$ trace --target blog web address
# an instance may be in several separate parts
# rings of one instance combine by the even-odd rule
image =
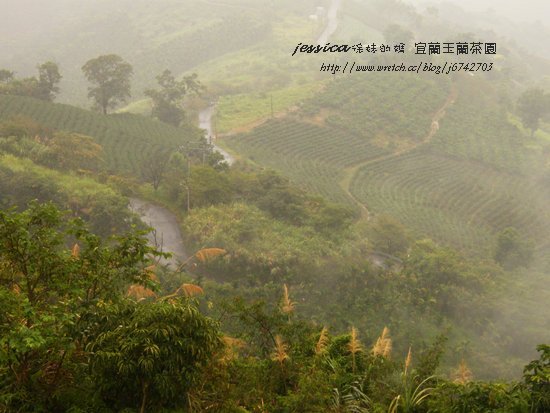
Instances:
[[[346,62],[345,64],[325,63],[321,63],[320,71],[334,74],[341,73],[378,72],[405,72],[420,73],[449,74],[462,71],[465,72],[477,72],[481,71],[486,72],[491,71],[493,67],[493,63],[476,63],[470,62],[466,63],[458,62],[446,62],[443,64],[435,64],[431,62],[421,62],[418,64],[406,64],[402,62],[401,64],[372,65],[356,64],[356,62]]]

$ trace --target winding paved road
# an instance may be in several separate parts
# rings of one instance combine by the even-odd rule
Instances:
[[[207,138],[210,144],[212,144],[214,150],[222,155],[227,163],[231,165],[235,162],[235,158],[222,148],[216,145],[216,134],[212,124],[212,118],[215,112],[216,108],[215,104],[211,104],[199,112],[199,128],[205,130]],[[332,0],[327,13],[327,24],[324,30],[317,40],[318,44],[325,44],[338,28],[338,12],[340,8],[342,0]]]
[[[161,259],[160,263],[165,264],[174,269],[183,261],[188,257],[178,221],[175,214],[163,207],[142,199],[134,198],[130,198],[129,208],[140,216],[143,222],[153,228],[153,232],[148,235],[149,244],[156,247],[164,252],[169,252],[173,256],[169,259]],[[222,154],[226,162],[230,165],[235,162],[235,158],[230,154],[215,144],[216,135],[212,123],[212,118],[215,112],[215,105],[211,104],[199,112],[199,128],[204,129],[209,141],[213,146],[214,150]],[[327,14],[327,26],[321,35],[318,40],[319,44],[325,43],[328,39],[336,30],[338,25],[337,16],[339,8],[341,4],[341,0],[333,0]],[[375,265],[379,265],[375,261]]]
[[[331,35],[337,30],[338,24],[338,12],[341,5],[341,0],[333,0],[328,10],[327,15],[327,26],[317,40],[317,44],[322,45],[326,44]]]
[[[235,162],[235,158],[226,151],[215,144],[216,136],[212,124],[212,118],[215,112],[215,106],[213,104],[199,111],[199,128],[205,130],[207,138],[210,144],[212,144],[214,150],[222,155],[227,164],[231,165]]]
[[[168,266],[173,269],[177,268],[179,262],[185,261],[188,256],[184,244],[178,221],[175,215],[167,209],[151,202],[136,198],[130,198],[129,208],[140,216],[143,222],[153,228],[153,232],[148,234],[149,245],[156,247],[164,252],[172,253],[172,257],[168,259],[161,259],[160,263]]]

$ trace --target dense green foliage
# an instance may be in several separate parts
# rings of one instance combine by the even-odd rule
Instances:
[[[305,104],[299,115],[314,121],[318,126],[297,122],[289,119],[270,121],[248,133],[226,139],[228,145],[254,162],[279,170],[295,182],[332,200],[350,205],[364,204],[371,213],[392,215],[413,231],[416,238],[428,237],[466,251],[493,256],[497,233],[510,226],[517,228],[523,240],[533,240],[539,259],[547,252],[550,220],[546,206],[550,200],[545,178],[547,174],[542,147],[527,140],[520,130],[508,122],[507,115],[494,88],[481,78],[459,77],[453,79],[455,91],[451,92],[444,80],[375,74],[376,82],[369,76],[368,80],[349,76],[330,83],[325,90]],[[432,117],[441,106],[447,94],[446,110],[432,122]]]
[[[409,349],[407,357],[393,345],[399,340],[386,328],[380,330],[351,328],[349,333],[333,335],[330,331],[303,320],[293,292],[285,286],[280,303],[231,299],[218,303],[189,298],[204,291],[198,286],[185,283],[173,293],[159,296],[154,292],[160,289],[147,255],[157,253],[147,246],[143,234],[135,232],[105,241],[88,232],[79,220],[68,220],[51,204],[31,204],[25,212],[0,211],[0,343],[0,411],[140,411],[169,411],[188,412],[210,410],[224,412],[272,411],[277,412],[383,412],[387,411],[420,412],[500,412],[509,411],[543,413],[548,406],[549,366],[549,346],[540,345],[541,356],[525,367],[524,381],[510,384],[470,381],[471,373],[463,362],[452,382],[434,375],[446,341],[441,336],[423,350]],[[455,283],[472,282],[456,260],[425,244],[421,249],[447,261],[443,268],[456,267],[456,273],[448,272],[447,280]],[[410,265],[423,267],[417,252]],[[212,285],[215,294],[206,300],[216,299],[222,290]],[[217,317],[219,323],[213,321],[205,312]],[[232,336],[221,336],[225,330]]]
[[[130,284],[139,284],[155,288],[148,271],[148,254],[154,253],[140,233],[132,233],[104,242],[89,232],[77,221],[66,222],[59,211],[51,205],[32,205],[24,213],[0,212],[0,296],[2,303],[0,351],[0,411],[64,411],[71,406],[87,411],[97,411],[110,406],[117,410],[124,407],[159,406],[186,403],[185,394],[193,384],[196,375],[221,345],[217,328],[214,323],[199,313],[192,302],[177,298],[165,303],[138,303],[124,297],[123,293]],[[77,242],[71,251],[66,247],[69,242]]]
[[[371,229],[371,241],[375,249],[384,253],[395,255],[399,255],[405,253],[407,250],[409,245],[407,232],[404,226],[389,215],[378,215]]]
[[[0,123],[0,150],[14,155],[27,157],[36,163],[47,167],[67,171],[89,171],[98,172],[103,167],[103,148],[91,137],[77,133],[61,132],[54,132],[45,128],[29,119],[21,117]]]
[[[127,209],[127,200],[109,186],[100,183],[88,177],[65,174],[39,166],[29,160],[17,158],[10,155],[0,155],[0,208],[7,208],[15,206],[21,209],[25,208],[28,202],[35,200],[42,202],[51,201],[62,208],[71,209],[74,215],[83,218],[88,222],[95,233],[105,236],[127,230],[133,218]]]
[[[23,209],[33,198],[42,202],[52,201],[60,207],[72,210],[74,215],[85,219],[90,225],[94,232],[104,236],[116,233],[129,228],[132,218],[127,209],[127,201],[113,188],[124,182],[129,187],[132,182],[113,176],[108,176],[103,170],[103,148],[92,138],[81,134],[50,130],[28,118],[19,116],[0,123],[0,206],[7,208],[14,206]],[[102,184],[91,177],[101,172]]]
[[[325,412],[420,413],[495,412],[541,413],[550,410],[550,348],[548,343],[548,295],[550,172],[545,94],[519,90],[536,79],[519,71],[499,37],[499,55],[482,57],[495,63],[492,73],[461,73],[448,76],[378,73],[343,76],[319,72],[317,64],[328,55],[288,56],[298,42],[314,42],[325,26],[329,0],[140,1],[92,2],[74,14],[71,1],[63,8],[35,4],[56,33],[73,33],[70,43],[50,35],[32,44],[32,50],[53,55],[62,65],[64,86],[56,63],[40,64],[38,76],[19,80],[11,70],[0,70],[0,412],[182,412],[273,413]],[[338,28],[329,41],[350,43],[432,39],[435,32],[450,38],[465,37],[443,27],[436,7],[428,7],[426,19],[400,0],[348,0],[340,3]],[[103,41],[113,50],[122,50],[135,69],[134,89],[150,97],[121,110],[148,112],[162,122],[127,114],[100,115],[47,101],[66,91],[64,99],[82,99],[85,89],[78,68],[91,57],[105,53]],[[171,209],[185,245],[177,251],[178,267],[160,265],[167,256],[150,247],[124,195],[133,197],[132,205],[153,202]],[[89,93],[103,113],[129,97],[131,65],[112,55],[89,60],[84,70],[96,84]],[[237,162],[230,167],[184,116],[206,107],[215,105],[211,128],[230,147]],[[209,85],[208,100],[183,98],[199,85],[190,69]],[[361,63],[392,63],[392,55],[363,53],[352,57]],[[5,66],[21,72],[26,52],[16,59]],[[548,74],[548,65],[538,61],[532,68]],[[151,244],[168,239],[149,234]],[[162,208],[148,208],[144,214],[163,212]],[[151,74],[162,73],[154,86]]]
[[[254,207],[243,204],[234,204],[229,206],[204,209],[193,213],[185,220],[183,228],[188,237],[189,245],[207,247],[220,247],[232,252],[222,265],[216,265],[216,270],[209,271],[215,278],[225,281],[232,281],[239,284],[262,285],[270,282],[311,281],[315,278],[317,264],[322,257],[326,258],[332,255],[333,244],[312,232],[311,228],[296,228],[284,223],[273,223],[269,216]]]
[[[545,277],[528,282],[523,275],[511,284],[509,277],[519,277],[505,272],[489,259],[471,261],[449,248],[443,248],[428,240],[413,243],[401,260],[381,261],[377,254],[372,255],[365,242],[345,235],[334,238],[335,233],[319,233],[306,224],[295,227],[283,222],[272,221],[266,213],[243,204],[223,205],[194,210],[183,220],[183,230],[191,250],[209,247],[222,248],[228,252],[220,259],[198,265],[195,270],[203,278],[225,283],[220,289],[221,296],[242,295],[250,298],[263,297],[275,301],[279,290],[276,284],[288,283],[291,287],[300,312],[305,318],[328,324],[340,331],[354,325],[361,329],[381,328],[386,325],[395,332],[396,342],[408,342],[419,348],[425,339],[449,328],[453,331],[450,343],[457,351],[445,359],[446,366],[460,361],[457,357],[465,352],[476,361],[475,373],[485,377],[500,377],[508,375],[516,362],[512,359],[500,360],[498,366],[493,366],[495,358],[501,358],[500,354],[513,354],[521,359],[524,340],[544,340],[544,315],[531,315],[531,324],[522,324],[512,313],[505,323],[500,320],[503,302],[510,311],[521,299],[509,299],[510,292],[520,287],[533,292]],[[533,296],[533,303],[544,300],[542,290],[541,295]],[[375,232],[366,232],[372,243],[376,240]],[[404,235],[398,231],[396,242]],[[532,305],[526,302],[524,312]],[[499,339],[503,333],[508,340]]]
[[[287,179],[273,171],[263,171],[251,170],[243,166],[236,166],[229,169],[217,153],[204,153],[210,149],[207,145],[200,145],[199,149],[173,153],[165,168],[159,168],[156,175],[164,177],[157,186],[159,190],[157,196],[185,211],[221,204],[230,204],[234,202],[244,202],[265,211],[270,217],[295,226],[308,226],[326,236],[337,238],[342,235],[351,223],[353,216],[352,210],[343,206],[331,203],[320,197],[311,195],[291,184]],[[145,171],[153,172],[150,167]],[[155,164],[160,165],[159,158]],[[164,155],[159,154],[160,160]],[[150,181],[155,186],[154,180]]]

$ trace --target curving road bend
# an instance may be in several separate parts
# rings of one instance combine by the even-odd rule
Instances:
[[[172,257],[167,259],[163,258],[158,262],[161,264],[166,265],[172,269],[176,269],[181,261],[185,261],[188,256],[183,241],[183,239],[178,222],[175,215],[166,208],[138,198],[130,198],[129,206],[130,210],[140,215],[142,221],[154,230],[147,235],[149,245],[155,247],[163,252],[171,253]]]
[[[208,142],[213,146],[213,150],[219,153],[223,156],[225,161],[228,165],[232,165],[235,161],[235,158],[226,151],[215,144],[216,136],[212,124],[212,118],[214,114],[216,105],[212,104],[207,107],[203,109],[199,112],[199,128],[205,130]]]

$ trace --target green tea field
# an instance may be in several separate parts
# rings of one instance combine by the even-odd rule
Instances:
[[[193,127],[177,128],[145,117],[129,114],[116,114],[107,116],[63,104],[54,104],[26,97],[0,95],[0,120],[6,120],[16,115],[27,117],[49,128],[80,133],[94,137],[103,147],[108,168],[118,172],[138,172],[143,159],[152,151],[158,148],[174,148],[189,140],[197,139],[200,135],[199,130]]]

